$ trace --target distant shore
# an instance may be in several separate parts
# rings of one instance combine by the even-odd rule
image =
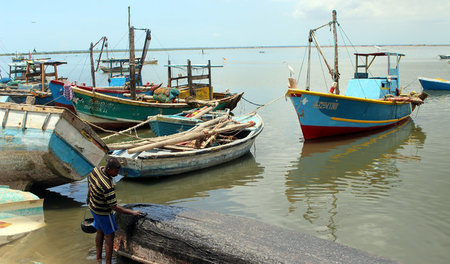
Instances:
[[[239,49],[262,49],[285,48],[303,48],[308,47],[303,45],[301,46],[246,46],[224,47],[202,47],[180,48],[169,48],[149,49],[148,51],[165,51],[188,50],[202,50]],[[0,56],[26,56],[30,54],[33,55],[38,55],[61,54],[70,54],[89,53],[89,50],[73,50],[69,51],[38,51],[19,53],[6,53],[0,54]],[[375,46],[380,47],[392,47],[407,46],[411,47],[430,46],[450,46],[450,44],[400,44],[396,45],[356,45],[356,47],[371,47]],[[108,52],[127,52],[127,49],[115,49],[113,50],[108,50]],[[94,50],[94,53],[99,53],[101,50]],[[137,52],[143,50],[136,50]],[[331,47],[329,46],[322,46],[325,47]],[[345,47],[344,45],[339,47]]]

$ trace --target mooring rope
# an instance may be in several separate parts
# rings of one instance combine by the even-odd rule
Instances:
[[[263,104],[258,104],[250,101],[243,97],[242,98],[242,99],[251,104],[258,106],[263,106]]]

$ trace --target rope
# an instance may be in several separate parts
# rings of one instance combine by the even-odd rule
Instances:
[[[329,87],[327,82],[326,79],[325,73],[322,62],[320,55],[320,54],[316,48],[317,52],[317,53],[319,60],[319,62],[321,67],[323,78],[325,83],[325,87]]]
[[[301,76],[301,75],[303,67],[307,52],[308,48],[306,47],[305,46],[305,50],[304,54],[300,68],[299,74],[298,75],[297,82],[298,84]]]
[[[271,101],[270,102],[260,106],[253,111],[253,112],[257,113],[255,112],[258,111],[263,108],[271,104],[284,97],[286,96],[284,94],[279,97]]]
[[[250,101],[243,97],[242,98],[242,99],[249,103],[254,105],[257,106],[263,106],[263,104],[258,104]]]

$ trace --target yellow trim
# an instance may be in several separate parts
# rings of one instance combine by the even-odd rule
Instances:
[[[304,90],[294,89],[289,89],[286,93],[287,97],[293,94],[305,94],[319,96],[333,98],[338,99],[351,100],[356,101],[373,103],[380,104],[385,104],[389,105],[398,104],[408,104],[411,102],[404,102],[398,101],[396,102],[392,101],[388,101],[372,99],[368,99],[356,97],[346,96],[342,95],[338,95],[327,93],[317,92],[313,92]]]
[[[361,120],[349,119],[333,117],[332,116],[331,120],[338,121],[350,122],[357,123],[384,123],[397,122],[402,120],[410,116],[406,116],[399,119],[383,120],[377,121]]]
[[[139,106],[144,106],[163,107],[173,107],[174,103],[160,103],[155,101],[151,102],[137,101],[129,99],[122,98],[111,96],[97,92],[93,92],[87,91],[83,89],[72,87],[73,91],[76,93],[82,94],[86,96],[97,98],[102,99],[100,100],[111,101],[117,103],[132,105]],[[188,105],[185,103],[177,103],[176,105],[180,107],[185,107]]]

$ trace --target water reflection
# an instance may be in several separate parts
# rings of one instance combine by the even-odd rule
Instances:
[[[242,186],[260,180],[264,171],[264,167],[256,161],[253,155],[250,153],[238,159],[219,166],[206,169],[177,176],[162,178],[158,180],[137,180],[123,179],[117,183],[116,188],[121,200],[126,203],[139,203],[144,202],[172,204],[185,200],[191,200],[209,196],[210,191],[222,189],[229,189],[235,186]]]
[[[339,195],[355,197],[371,202],[387,195],[389,190],[396,187],[400,181],[397,161],[416,161],[422,159],[417,153],[418,149],[423,147],[426,136],[420,127],[416,126],[412,120],[408,121],[398,126],[373,134],[331,141],[320,141],[304,142],[301,155],[297,161],[291,163],[286,176],[286,189],[285,194],[289,203],[289,214],[294,213],[298,207],[305,207],[303,218],[321,230],[317,230],[323,233],[331,239],[336,240],[334,216],[338,213],[337,207]],[[413,151],[402,151],[411,147]],[[296,205],[301,201],[303,205]]]

